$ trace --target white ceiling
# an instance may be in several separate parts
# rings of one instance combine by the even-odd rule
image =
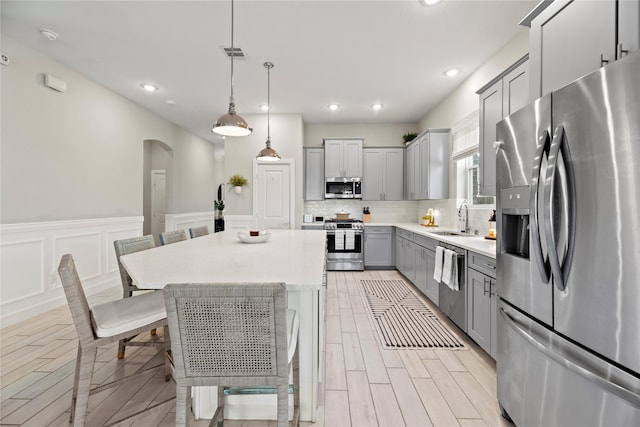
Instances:
[[[503,1],[447,0],[433,7],[422,7],[418,0],[372,1],[307,1],[235,0],[235,46],[242,48],[248,58],[235,61],[234,92],[239,115],[264,114],[259,108],[267,99],[267,75],[263,63],[268,60],[275,65],[271,72],[271,101],[273,114],[301,113],[305,123],[415,123],[518,32],[518,23],[538,1],[517,0]],[[231,1],[3,1],[0,8],[2,34],[7,35],[55,59],[95,81],[204,138],[214,142],[218,140],[210,131],[213,121],[226,112],[230,91],[230,62],[221,49],[230,46]],[[59,36],[55,41],[47,41],[38,33],[41,26],[55,31]],[[144,82],[154,83],[161,89],[151,95],[138,86]],[[451,67],[462,69],[458,77],[446,78],[442,72]],[[369,106],[377,101],[383,104],[383,110],[375,112]],[[337,112],[329,111],[326,106],[334,102],[342,106]],[[174,100],[176,105],[167,105],[166,100]]]

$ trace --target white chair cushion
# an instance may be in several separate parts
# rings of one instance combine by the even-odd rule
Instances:
[[[293,357],[296,349],[298,336],[299,326],[299,320],[296,311],[291,309],[287,309],[287,331],[288,353],[288,363],[291,363]]]
[[[92,322],[95,333],[97,337],[107,337],[135,329],[167,317],[163,292],[159,290],[131,297],[96,305],[91,308]]]

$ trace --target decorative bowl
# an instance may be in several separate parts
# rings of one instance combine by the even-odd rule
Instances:
[[[267,241],[270,237],[271,233],[267,230],[262,230],[258,236],[252,236],[247,232],[237,232],[237,236],[240,241],[244,243],[263,243]]]

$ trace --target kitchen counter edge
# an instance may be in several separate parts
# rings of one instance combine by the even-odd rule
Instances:
[[[418,224],[408,223],[373,223],[364,223],[365,227],[384,226],[390,226],[400,228],[441,242],[450,244],[491,258],[496,260],[496,241],[474,236],[445,236],[433,233],[426,228]],[[447,231],[456,232],[452,229],[442,228],[437,228],[438,232]]]

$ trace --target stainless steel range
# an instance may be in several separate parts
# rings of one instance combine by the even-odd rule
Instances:
[[[324,228],[327,232],[327,270],[339,271],[348,270],[364,270],[364,246],[363,241],[364,229],[364,225],[361,220],[349,219],[325,219]]]

